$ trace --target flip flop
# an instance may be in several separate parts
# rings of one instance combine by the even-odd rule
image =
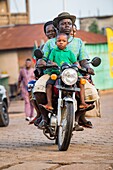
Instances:
[[[82,111],[87,111],[92,110],[95,106],[92,104],[87,105],[89,106],[85,106],[82,108],[79,107],[79,110]]]
[[[42,119],[40,115],[40,117],[35,116],[37,117],[33,117],[35,118],[29,122],[29,125],[35,123],[33,122],[38,122],[38,124],[41,120]]]
[[[95,108],[95,105],[91,104],[90,105],[90,106],[86,108],[86,111],[89,111]]]
[[[52,110],[53,112],[53,108],[46,105],[39,104],[39,108],[46,110],[48,112],[53,113]]]
[[[34,122],[37,118],[37,116],[35,117],[31,120],[29,121],[29,125],[34,123]]]
[[[79,125],[84,126],[82,127],[93,128],[93,126],[91,122],[89,121],[85,122],[79,122]]]

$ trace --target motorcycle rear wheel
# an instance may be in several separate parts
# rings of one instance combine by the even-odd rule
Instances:
[[[62,108],[61,113],[61,126],[58,127],[58,149],[61,151],[66,151],[68,149],[72,135],[73,125],[73,113],[74,115],[73,111],[74,113],[73,104],[74,103],[66,102],[65,106]]]

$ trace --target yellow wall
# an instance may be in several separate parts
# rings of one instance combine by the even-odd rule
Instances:
[[[3,72],[7,72],[7,73],[9,76],[9,84],[13,84],[17,83],[19,73],[18,62],[18,57],[16,52],[9,52],[5,51],[7,52],[0,52],[0,71]]]

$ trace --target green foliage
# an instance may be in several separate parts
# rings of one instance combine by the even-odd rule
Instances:
[[[99,30],[98,25],[95,20],[94,22],[93,20],[92,24],[87,28],[89,28],[89,32],[98,33],[103,34],[103,32]]]

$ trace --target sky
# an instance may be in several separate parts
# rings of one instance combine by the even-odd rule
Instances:
[[[64,11],[68,12],[73,15],[77,15],[75,16],[77,17],[76,24],[79,29],[79,17],[98,16],[113,15],[113,0],[29,0],[30,18],[30,23],[32,24],[39,23],[43,23],[54,18],[58,16],[58,14]],[[12,13],[15,12],[25,12],[25,0],[10,0],[10,9]]]

